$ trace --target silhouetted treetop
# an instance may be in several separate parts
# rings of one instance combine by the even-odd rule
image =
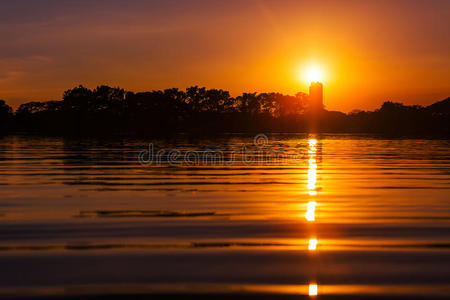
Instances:
[[[0,99],[0,134],[2,134],[9,130],[13,116],[12,109],[9,105],[7,105],[5,101]]]
[[[435,114],[446,115],[450,115],[450,98],[447,98],[447,99],[440,101],[426,107],[426,109]]]

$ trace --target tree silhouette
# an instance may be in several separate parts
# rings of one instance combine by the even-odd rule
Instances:
[[[111,135],[115,134],[165,136],[179,132],[202,134],[213,134],[223,132],[307,132],[314,124],[314,129],[321,132],[353,132],[376,133],[387,135],[407,135],[435,133],[448,136],[450,132],[450,98],[426,107],[418,106],[407,106],[400,103],[388,101],[375,111],[365,111],[355,110],[348,114],[324,110],[317,112],[309,108],[309,96],[301,92],[294,96],[277,93],[245,93],[233,98],[228,91],[195,86],[189,87],[184,91],[176,88],[137,93],[127,92],[119,87],[99,86],[92,90],[80,85],[64,92],[62,101],[30,102],[20,105],[14,115],[6,102],[0,99],[0,131],[4,133],[9,130],[70,135]]]
[[[11,107],[7,105],[5,101],[0,99],[0,134],[4,134],[5,133],[10,129],[11,123],[13,116]]]

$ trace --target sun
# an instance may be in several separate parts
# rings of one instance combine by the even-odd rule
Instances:
[[[309,64],[309,65],[301,67],[300,69],[299,76],[299,80],[301,81],[305,81],[309,84],[312,82],[323,82],[325,79],[325,74],[324,70],[320,65],[316,64]]]
[[[319,82],[323,79],[320,69],[316,67],[311,67],[313,68],[308,69],[306,73],[306,78],[308,82]]]

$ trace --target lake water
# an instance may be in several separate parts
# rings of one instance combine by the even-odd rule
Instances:
[[[280,135],[249,137],[230,135],[225,137],[206,139],[189,139],[182,136],[169,141],[145,139],[85,139],[81,140],[46,137],[8,136],[0,139],[0,296],[63,296],[128,294],[234,296],[307,298],[311,297],[349,299],[422,297],[426,299],[450,296],[450,140],[386,139],[365,136],[307,135]]]

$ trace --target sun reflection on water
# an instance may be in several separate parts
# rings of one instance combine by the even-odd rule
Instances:
[[[315,216],[316,202],[314,201],[310,201],[307,205],[307,210],[305,216],[306,220],[311,222],[314,221],[315,221]]]
[[[310,138],[308,141],[308,157],[309,155],[308,166],[307,189],[310,196],[317,196],[317,158],[316,160],[317,152],[317,145],[318,141],[314,138]],[[307,210],[305,216],[306,220],[312,222],[310,221],[315,221],[315,215],[316,201],[310,201],[307,205]]]
[[[309,139],[308,142],[308,153],[309,157],[308,174],[308,181],[307,188],[309,192],[310,195],[313,196],[317,194],[316,190],[317,176],[317,162],[316,158],[317,154],[317,140],[315,139]]]
[[[318,141],[314,138],[310,138],[308,141],[308,161],[307,188],[309,196],[313,197],[317,196],[317,158],[317,145]],[[315,214],[317,202],[312,200],[307,203],[307,207],[305,217],[308,222],[315,222]],[[309,283],[309,296],[314,297],[318,295],[318,287],[317,283]],[[310,238],[308,244],[308,250],[314,252],[317,250],[317,246],[318,242],[317,238]]]
[[[317,246],[317,239],[313,238],[309,240],[309,242],[308,249],[311,250],[316,250]]]
[[[309,284],[309,296],[317,296],[318,294],[318,285],[314,283],[310,283],[312,284]]]

